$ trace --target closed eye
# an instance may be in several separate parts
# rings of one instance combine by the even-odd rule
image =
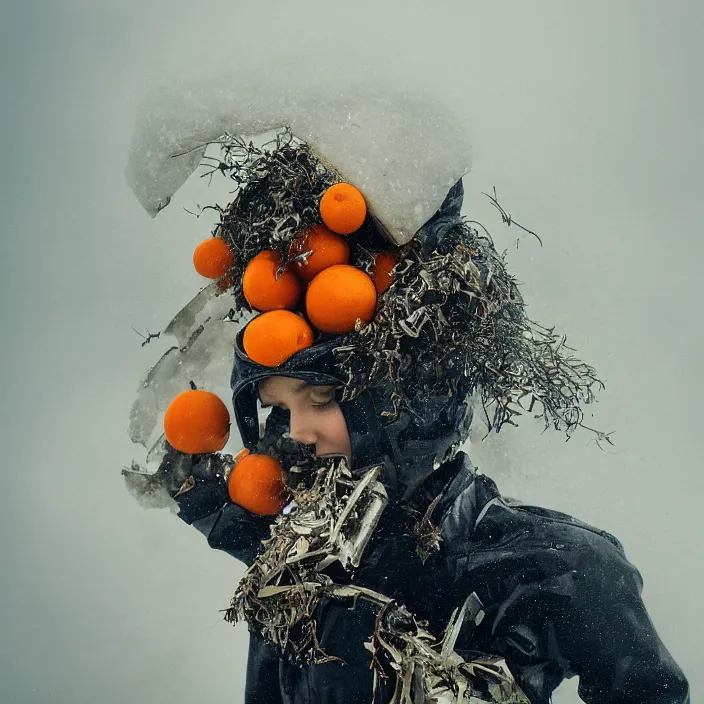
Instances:
[[[318,408],[327,406],[331,404],[333,400],[332,398],[331,398],[326,401],[321,403],[315,403],[311,404],[315,407],[319,407]]]
[[[332,386],[329,391],[325,391],[319,390],[311,394],[310,400],[313,406],[320,407],[328,405],[336,399],[335,390]]]

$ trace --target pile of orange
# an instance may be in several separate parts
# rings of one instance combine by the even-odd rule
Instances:
[[[348,236],[360,229],[367,218],[367,207],[362,193],[350,183],[338,183],[326,189],[319,203],[319,211],[322,224],[300,232],[291,242],[285,263],[280,252],[268,250],[261,251],[247,263],[242,278],[242,292],[249,306],[260,314],[245,328],[243,343],[246,353],[255,361],[266,366],[279,366],[295,353],[312,345],[315,337],[314,328],[325,333],[340,334],[351,332],[369,323],[374,317],[378,297],[389,287],[392,277],[391,272],[397,260],[396,255],[386,251],[376,255],[371,276],[360,269],[349,264],[350,248]],[[201,275],[218,280],[221,289],[230,286],[228,273],[233,266],[234,258],[226,242],[217,233],[199,244],[193,255],[194,266]]]
[[[243,343],[245,351],[251,359],[266,366],[279,366],[297,352],[313,344],[315,334],[313,328],[328,334],[346,334],[366,325],[374,318],[378,297],[391,285],[393,265],[399,260],[394,252],[383,252],[376,255],[371,276],[364,271],[349,264],[350,248],[347,236],[357,231],[365,222],[367,210],[364,198],[357,188],[347,183],[338,183],[327,189],[321,199],[319,207],[322,224],[298,234],[291,242],[288,253],[288,263],[283,267],[278,253],[265,251],[253,258],[246,268],[243,279],[243,292],[248,303],[261,314],[245,328]],[[303,311],[297,309],[302,292],[305,291]]]

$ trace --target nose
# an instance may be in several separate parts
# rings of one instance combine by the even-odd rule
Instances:
[[[291,438],[302,444],[312,445],[316,443],[317,435],[309,414],[298,410],[291,410],[290,415],[290,428],[289,433]]]

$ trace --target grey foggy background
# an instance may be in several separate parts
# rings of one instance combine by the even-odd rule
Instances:
[[[215,199],[195,177],[156,220],[149,219],[124,185],[123,173],[136,103],[146,83],[175,63],[199,66],[225,54],[236,61],[251,55],[339,62],[341,75],[356,70],[355,57],[371,58],[381,73],[391,64],[404,81],[426,82],[453,98],[472,133],[478,159],[466,182],[465,213],[488,226],[523,286],[532,317],[560,329],[609,384],[592,410],[594,427],[615,431],[616,447],[602,453],[584,432],[569,441],[530,422],[474,447],[473,458],[508,494],[566,511],[617,534],[645,579],[644,601],[664,641],[691,681],[694,702],[704,693],[699,661],[704,571],[702,565],[700,501],[704,487],[699,452],[702,384],[701,221],[703,10],[696,2],[469,2],[238,2],[57,2],[7,3],[0,16],[2,173],[1,207],[2,484],[0,590],[0,701],[14,704],[242,701],[247,632],[220,619],[243,569],[236,561],[208,549],[202,537],[168,512],[141,510],[124,489],[119,469],[141,453],[126,437],[127,416],[139,379],[170,343],[163,339],[144,347],[130,327],[156,332],[204,285],[189,262],[192,249],[210,231],[210,221],[194,219],[182,210]],[[517,221],[541,233],[545,247],[505,227],[481,193],[493,188]],[[559,689],[556,702],[576,702],[574,681]]]

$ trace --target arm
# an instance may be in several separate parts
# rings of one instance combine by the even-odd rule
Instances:
[[[230,500],[226,490],[222,491],[225,482],[197,480],[195,486],[187,493],[175,499],[179,507],[178,515],[186,523],[196,528],[205,535],[211,548],[221,550],[250,566],[258,554],[263,540],[269,536],[269,527],[273,517],[255,515]]]
[[[642,582],[639,572],[627,560],[620,544],[610,535],[560,513],[504,500],[490,478],[465,476],[464,485],[456,486],[454,502],[446,506],[441,525],[446,554],[458,596],[476,590],[484,609],[482,623],[462,635],[458,648],[478,648],[504,656],[522,688],[534,702],[547,702],[553,689],[566,677],[580,676],[579,695],[587,704],[688,704],[690,691],[685,677],[659,638],[641,599]]]
[[[261,549],[261,541],[269,537],[269,528],[274,516],[259,516],[232,502],[228,494],[223,464],[216,455],[189,456],[170,449],[163,461],[157,473],[162,475],[167,489],[178,506],[178,515],[186,523],[193,526],[206,536],[208,543],[212,548],[223,551],[250,566]]]

